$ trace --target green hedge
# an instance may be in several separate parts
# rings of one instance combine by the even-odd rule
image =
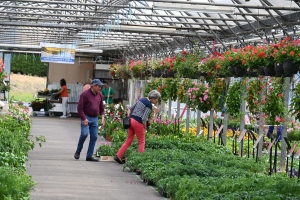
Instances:
[[[11,72],[16,73],[18,73],[26,75],[31,75],[36,76],[43,77],[47,76],[47,69],[48,63],[42,63],[39,55],[27,54],[13,54],[12,59],[11,68]]]

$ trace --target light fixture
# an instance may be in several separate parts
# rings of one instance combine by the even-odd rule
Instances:
[[[153,5],[153,9],[169,10],[182,11],[191,11],[207,13],[215,13],[230,14],[234,14],[235,10],[235,7],[214,6],[198,5],[177,4],[167,3],[154,3]]]
[[[154,9],[170,10],[181,11],[191,11],[207,13],[215,13],[230,14],[234,14],[235,10],[235,8],[233,7],[210,6],[198,5],[189,5],[165,3],[155,3],[153,6]]]
[[[118,32],[118,30],[123,31],[133,31],[139,32],[162,33],[175,33],[176,31],[176,29],[174,28],[167,28],[153,27],[141,26],[123,25],[116,26],[112,25],[111,27],[110,25],[111,31],[116,32]]]

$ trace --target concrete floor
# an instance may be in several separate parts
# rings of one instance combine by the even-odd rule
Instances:
[[[44,135],[47,141],[40,148],[37,144],[33,151],[29,152],[29,158],[30,162],[27,166],[28,172],[36,183],[35,189],[31,192],[31,199],[36,200],[116,200],[160,200],[164,199],[161,195],[156,192],[154,188],[147,186],[132,172],[123,172],[122,165],[114,162],[87,162],[85,159],[89,138],[85,142],[83,151],[79,160],[75,160],[73,156],[76,149],[80,131],[79,118],[73,118],[61,119],[58,117],[32,117],[32,128],[31,132],[33,136]],[[95,147],[96,149],[99,145],[99,138]]]

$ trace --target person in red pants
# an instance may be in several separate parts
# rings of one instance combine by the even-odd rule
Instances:
[[[134,139],[135,134],[138,140],[138,152],[142,153],[143,151],[144,153],[145,143],[145,134],[147,126],[147,122],[150,115],[152,111],[152,104],[156,104],[161,95],[157,90],[153,90],[148,93],[148,98],[142,98],[135,103],[134,105],[129,108],[128,114],[130,117],[130,126],[128,130],[128,135],[126,140],[121,147],[114,158],[114,160],[120,164],[123,164],[122,157],[125,152],[131,145]]]

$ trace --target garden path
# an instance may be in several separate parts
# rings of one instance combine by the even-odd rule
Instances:
[[[134,174],[130,172],[123,172],[122,166],[114,162],[86,162],[85,159],[89,137],[85,143],[83,151],[79,160],[75,160],[73,156],[76,148],[80,132],[79,119],[73,118],[61,119],[57,117],[33,117],[32,129],[31,132],[33,136],[44,135],[47,140],[40,149],[37,143],[33,151],[29,151],[29,158],[30,162],[27,166],[28,172],[36,183],[35,189],[31,192],[31,199],[36,200],[114,200],[161,200],[165,199],[151,187],[147,186]],[[95,147],[96,149],[99,145],[99,138]]]

